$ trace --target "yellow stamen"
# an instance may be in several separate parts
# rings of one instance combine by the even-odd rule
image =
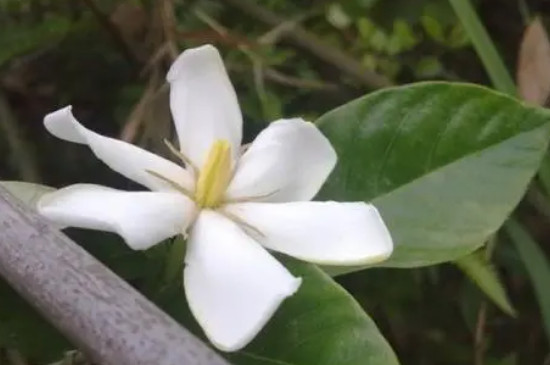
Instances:
[[[257,238],[265,238],[265,235],[259,229],[252,225],[248,223],[236,215],[224,210],[219,210],[218,212],[227,218],[241,226],[244,230],[253,235],[257,236]]]
[[[151,175],[165,182],[175,189],[176,190],[183,194],[192,199],[192,193],[188,190],[182,186],[166,177],[154,171],[148,169],[144,170]]]
[[[229,142],[225,140],[216,140],[210,150],[207,158],[200,172],[195,193],[195,200],[199,206],[209,208],[217,207],[221,203],[226,189],[231,179],[231,146]]]
[[[223,200],[225,204],[230,204],[248,202],[261,200],[272,196],[280,191],[281,190],[277,189],[269,193],[259,195],[242,197],[235,198]]]
[[[165,139],[163,141],[170,151],[173,154],[179,159],[187,166],[191,167],[196,174],[198,174],[198,170],[196,166],[192,163],[192,161],[175,147],[172,144],[169,140]]]

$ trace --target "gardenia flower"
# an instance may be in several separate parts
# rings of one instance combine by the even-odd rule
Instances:
[[[330,143],[313,124],[298,118],[276,120],[261,132],[245,152],[241,151],[242,117],[236,96],[218,51],[208,44],[182,53],[170,68],[167,78],[171,88],[170,105],[179,142],[179,150],[167,143],[171,151],[182,163],[177,164],[131,144],[97,134],[81,125],[72,115],[70,106],[46,115],[44,123],[48,131],[57,137],[71,142],[88,145],[95,155],[113,170],[151,190],[146,192],[128,192],[91,184],[76,184],[46,195],[38,203],[38,211],[50,220],[68,226],[108,231],[118,233],[133,250],[144,250],[175,235],[188,234],[184,273],[184,288],[191,311],[211,342],[222,351],[236,351],[249,343],[267,322],[284,299],[296,292],[301,282],[268,252],[275,251],[306,261],[326,265],[357,265],[377,262],[386,259],[393,250],[392,239],[376,208],[363,202],[311,202],[336,164],[337,156]]]

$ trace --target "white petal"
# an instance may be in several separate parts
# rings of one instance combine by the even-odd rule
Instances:
[[[45,127],[53,135],[61,139],[82,144],[87,144],[98,158],[115,171],[132,180],[152,190],[173,190],[169,184],[147,172],[147,170],[153,171],[173,181],[188,190],[193,190],[193,178],[185,169],[172,162],[152,153],[131,144],[115,139],[103,136],[92,131],[81,125],[72,114],[71,105],[46,115],[44,121]]]
[[[96,185],[84,184],[76,184],[46,195],[41,198],[38,204],[38,212],[52,221],[68,226],[114,232],[122,236],[128,245],[135,250],[144,250],[168,238],[184,232],[193,216],[195,208],[194,203],[181,194],[168,192],[127,192]]]
[[[192,230],[186,258],[186,267],[184,271],[184,283],[187,299],[192,312],[210,340],[215,346],[224,351],[237,351],[250,342],[267,322],[285,298],[293,294],[301,284],[301,279],[295,278],[261,246],[247,235],[234,223],[217,213],[207,210],[202,212]]]
[[[167,77],[171,87],[170,96],[170,104],[180,144],[180,149],[200,169],[213,142],[219,139],[227,140],[231,144],[233,156],[238,156],[242,135],[242,116],[236,95],[217,49],[210,45],[207,45],[184,51],[175,61],[168,72]]]
[[[337,156],[329,141],[312,123],[297,118],[273,122],[265,130],[260,133],[240,160],[234,177],[229,187],[226,195],[228,199],[253,198],[262,201],[282,202],[291,201],[307,201],[312,199],[319,190],[336,164]]]
[[[381,261],[389,257],[393,249],[393,241],[387,229],[375,206],[360,202],[349,203],[331,202],[292,202],[290,203],[243,203],[231,205],[224,208],[229,212],[235,215],[259,231],[257,239],[267,248],[284,253],[302,260],[327,265],[356,265],[373,263]]]

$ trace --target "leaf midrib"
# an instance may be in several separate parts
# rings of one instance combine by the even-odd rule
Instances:
[[[380,200],[387,196],[392,194],[401,189],[403,189],[412,184],[433,174],[439,173],[440,171],[448,168],[452,165],[459,162],[459,161],[467,159],[481,153],[486,152],[499,147],[503,143],[510,140],[514,139],[525,134],[534,132],[540,129],[547,128],[550,126],[550,120],[532,129],[521,132],[492,144],[482,149],[476,150],[469,153],[463,155],[445,164],[441,165],[430,171],[422,174],[410,180],[405,183],[395,187],[387,191],[380,195],[371,198],[371,201]],[[547,133],[550,134],[550,129]],[[548,146],[548,139],[546,143]]]

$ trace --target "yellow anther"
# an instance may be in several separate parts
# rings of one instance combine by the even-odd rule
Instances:
[[[195,193],[195,200],[200,207],[212,208],[218,206],[222,200],[226,189],[231,179],[231,146],[229,142],[225,140],[218,140],[213,143],[206,160],[200,171]]]
[[[196,166],[193,164],[191,160],[175,147],[172,144],[169,140],[165,139],[163,141],[170,151],[173,154],[179,159],[187,166],[193,169],[193,171],[197,174],[198,174],[198,170]]]
[[[148,169],[144,170],[151,175],[163,181],[169,185],[176,190],[185,195],[191,199],[192,199],[192,195],[190,191],[179,184],[179,183],[175,182],[156,172]]]

